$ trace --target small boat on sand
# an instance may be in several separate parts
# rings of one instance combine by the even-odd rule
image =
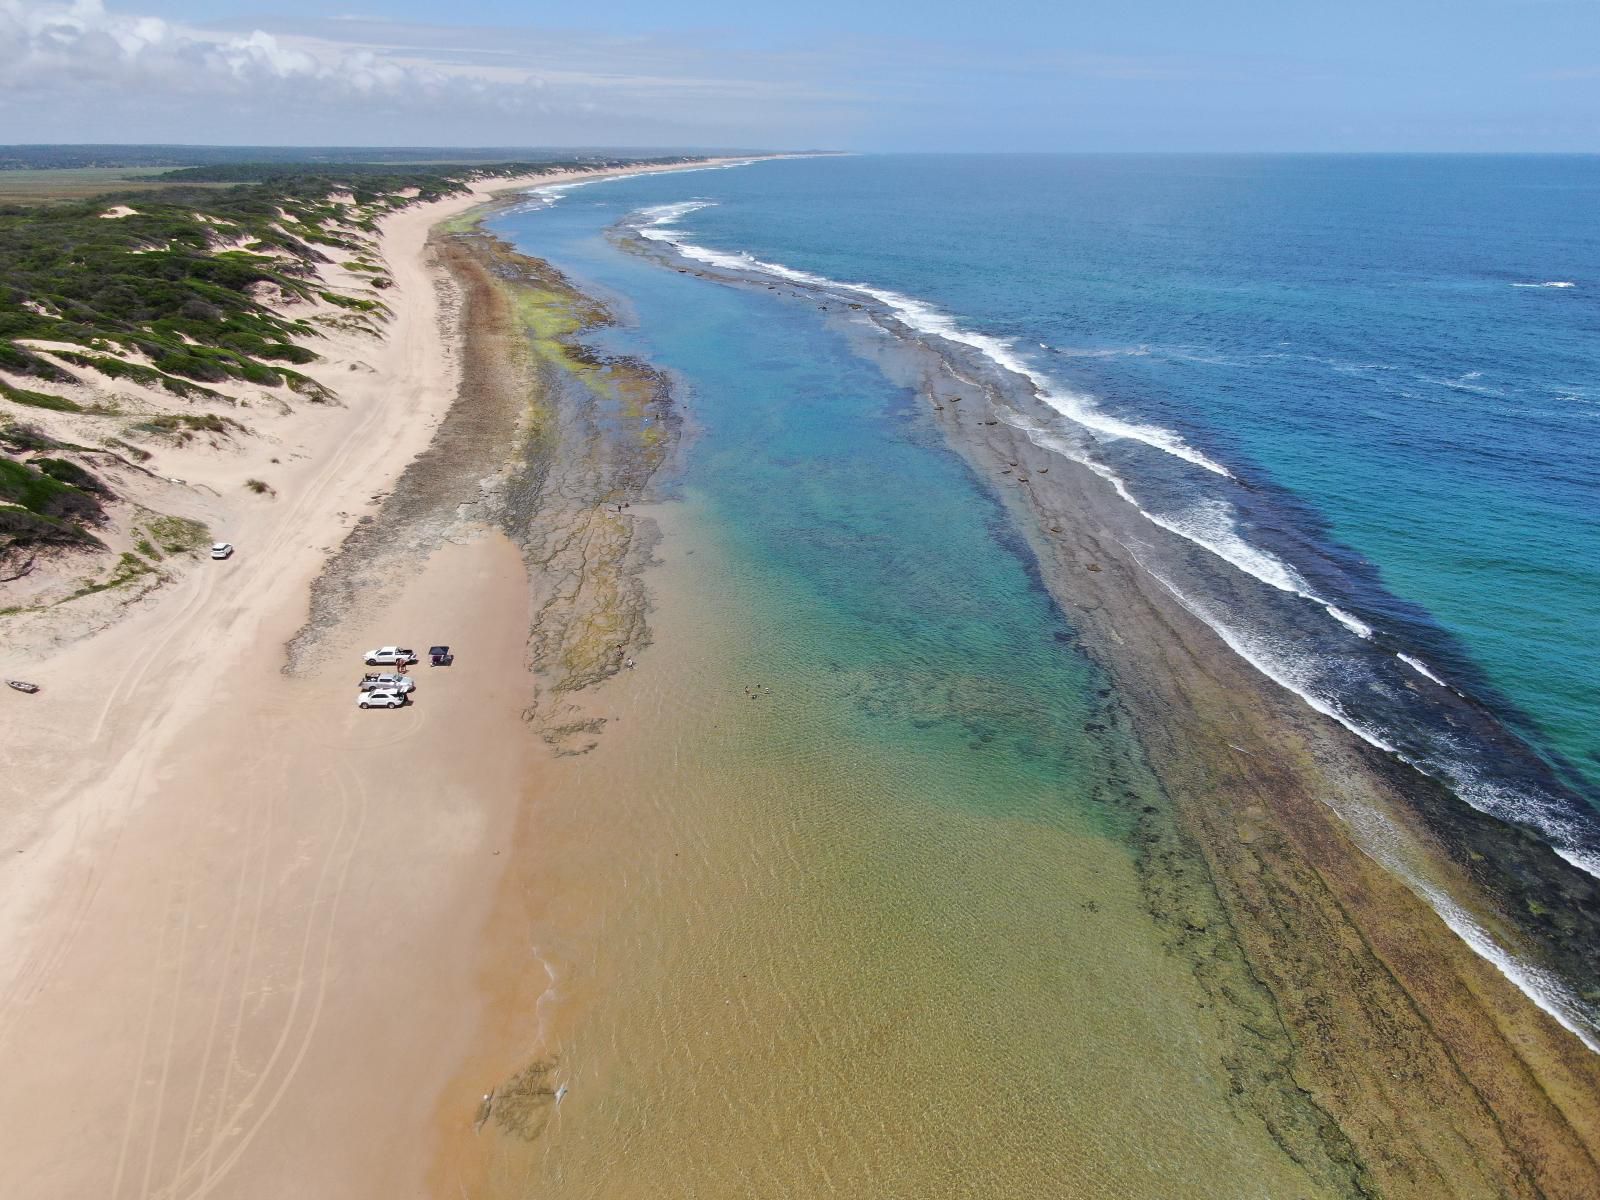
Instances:
[[[37,684],[20,680],[8,679],[4,681],[8,686],[18,691],[30,694],[37,693],[40,689]]]

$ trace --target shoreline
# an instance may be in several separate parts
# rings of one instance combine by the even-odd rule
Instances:
[[[481,181],[468,194],[403,209],[382,225],[382,252],[396,283],[385,297],[396,315],[351,365],[331,356],[315,369],[344,388],[344,402],[295,426],[311,444],[282,470],[273,504],[233,503],[225,532],[240,550],[227,564],[200,563],[111,624],[47,656],[39,703],[19,710],[2,757],[11,781],[50,781],[27,794],[12,786],[0,843],[10,867],[0,897],[0,941],[10,967],[0,992],[0,1039],[12,1068],[0,1088],[0,1145],[14,1170],[54,1194],[192,1194],[279,1195],[287,1179],[308,1193],[380,1196],[415,1190],[429,1169],[434,1101],[472,1052],[484,945],[460,934],[489,920],[516,818],[539,777],[524,714],[538,699],[524,661],[531,624],[527,554],[480,514],[443,513],[450,535],[403,548],[358,614],[323,631],[319,655],[289,675],[275,670],[307,612],[307,595],[364,516],[380,524],[405,475],[482,403],[454,323],[457,298],[433,230],[443,222],[523,189],[614,175],[616,171]],[[457,666],[421,676],[417,704],[400,713],[359,713],[349,699],[361,648],[397,638],[453,644]],[[77,1131],[101,1130],[90,1152]]]

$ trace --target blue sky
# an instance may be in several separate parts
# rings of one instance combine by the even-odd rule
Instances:
[[[486,0],[348,0],[348,9],[299,0],[0,0],[0,141],[165,141],[481,145],[620,144],[912,150],[1600,150],[1600,0],[1359,0],[1334,5],[1236,0],[1045,4],[1031,0],[810,0],[764,5],[728,0],[617,0],[593,7]]]

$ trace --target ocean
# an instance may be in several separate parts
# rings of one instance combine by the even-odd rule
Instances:
[[[562,269],[622,318],[596,347],[649,360],[672,374],[688,426],[666,493],[660,646],[677,667],[635,761],[573,766],[575,786],[604,800],[616,836],[551,863],[602,905],[609,948],[553,953],[547,969],[587,1006],[558,1040],[597,1098],[587,1138],[549,1140],[532,1175],[582,1194],[631,1194],[588,1181],[643,1141],[662,1170],[637,1195],[695,1194],[694,1182],[786,1195],[808,1180],[859,1194],[923,1194],[951,1173],[1004,1193],[1039,1194],[1078,1154],[1094,1183],[1076,1194],[1311,1194],[1340,1182],[1231,1107],[1229,1030],[1196,991],[1132,871],[1136,817],[1162,803],[1133,741],[1104,711],[1111,690],[1051,601],[1013,516],[931,425],[919,389],[875,366],[871,338],[838,312],[853,305],[1043,397],[1050,419],[1022,418],[1034,443],[1090,466],[1191,557],[1145,564],[1239,656],[1309,705],[1448,786],[1463,803],[1532,829],[1577,867],[1600,874],[1600,470],[1591,441],[1600,413],[1600,239],[1590,215],[1600,191],[1600,159],[1512,157],[865,156],[797,159],[548,189],[489,222],[490,230]],[[1073,1149],[999,1161],[991,1148],[1009,1129]],[[707,1119],[722,1123],[727,1145],[672,1165]],[[815,1134],[771,1143],[774,1122],[799,1103]],[[946,1139],[920,1160],[895,1142],[904,1126]],[[742,1034],[711,1037],[729,1007],[750,1019]],[[754,284],[728,288],[687,268]]]
[[[1051,157],[865,158],[770,164],[695,181],[709,204],[675,223],[689,242],[842,281],[865,282],[929,304],[961,328],[998,340],[1063,396],[1062,409],[1103,434],[1135,433],[1101,445],[1153,511],[1276,586],[1325,596],[1424,672],[1483,699],[1595,803],[1600,790],[1600,466],[1591,444],[1600,415],[1600,234],[1590,216],[1600,192],[1600,160],[1592,157]],[[1242,487],[1218,487],[1210,472],[1158,478],[1140,428],[1163,450],[1179,444],[1234,475]]]

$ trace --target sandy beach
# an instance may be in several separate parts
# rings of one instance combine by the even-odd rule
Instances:
[[[429,241],[432,228],[507,189],[564,179],[486,180],[469,194],[406,209],[384,223],[380,250],[394,280],[384,336],[320,346],[319,377],[337,385],[341,406],[315,408],[278,434],[274,501],[219,499],[207,511],[214,531],[239,547],[229,562],[201,562],[104,629],[60,649],[6,650],[5,671],[41,680],[44,691],[8,712],[0,828],[0,950],[6,965],[0,989],[0,1155],[32,1194],[98,1196],[414,1195],[423,1193],[441,1093],[459,1074],[478,1025],[490,916],[520,805],[540,777],[522,712],[536,699],[526,649],[532,611],[524,555],[489,523],[465,519],[434,543],[387,558],[383,575],[350,611],[323,613],[316,652],[285,673],[285,645],[306,629],[309,591],[351,529],[383,515],[396,479],[482,391],[462,369],[462,293]],[[358,711],[353,701],[364,648],[391,643],[453,646],[454,668],[418,671],[417,703],[399,713]]]

